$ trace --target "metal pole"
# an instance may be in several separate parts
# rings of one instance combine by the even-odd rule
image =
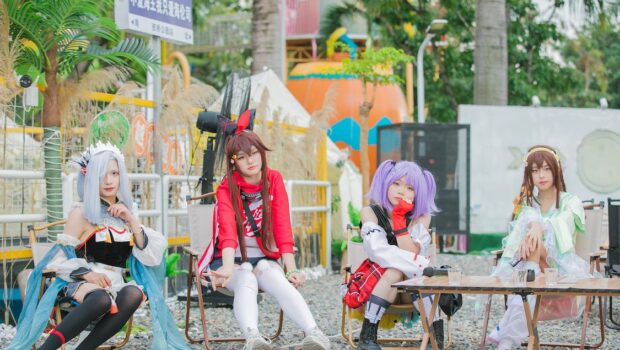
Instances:
[[[418,117],[417,121],[422,124],[425,123],[424,105],[425,101],[424,92],[424,85],[423,64],[424,50],[435,35],[431,33],[428,33],[422,43],[418,51],[416,64],[417,66],[417,91]]]
[[[161,115],[161,63],[159,68],[152,71],[150,69],[147,73],[147,99],[154,101],[155,107],[147,112],[152,118],[154,127],[152,140],[153,144],[154,172],[159,175],[160,179],[158,184],[161,188],[159,193],[168,190],[163,188],[163,181],[160,180],[163,175],[162,156],[162,148],[161,139],[156,136],[158,132],[160,115]],[[149,45],[155,57],[161,62],[161,39],[156,36],[151,36]],[[166,227],[164,227],[164,219],[162,214],[158,221],[158,228],[161,228],[160,232],[165,235]],[[156,203],[160,209],[164,206],[164,202]],[[163,196],[159,196],[157,200],[161,201],[163,200]]]

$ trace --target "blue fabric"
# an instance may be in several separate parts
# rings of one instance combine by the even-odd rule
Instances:
[[[183,336],[177,327],[173,317],[167,306],[160,287],[163,285],[165,276],[165,259],[157,266],[152,266],[148,267],[144,265],[132,255],[129,257],[131,274],[138,284],[142,286],[149,300],[151,315],[153,340],[151,346],[151,350],[182,349],[190,349]]]
[[[43,270],[57,253],[62,250],[68,259],[76,258],[75,250],[71,247],[57,244],[52,247],[35,268],[28,278],[26,294],[23,309],[18,320],[17,331],[13,340],[6,350],[21,350],[31,348],[42,334],[47,324],[58,294],[68,282],[58,278],[47,288],[40,301],[37,303],[38,296]],[[142,286],[149,300],[153,330],[153,340],[151,350],[182,349],[190,349],[181,333],[175,324],[174,319],[167,306],[160,287],[164,284],[165,270],[165,258],[159,266],[148,267],[144,265],[131,254],[130,259],[131,274],[138,284]]]
[[[52,284],[47,288],[40,301],[38,299],[39,290],[41,283],[43,269],[47,266],[51,259],[61,250],[64,252],[69,259],[76,257],[75,250],[71,247],[55,244],[48,252],[34,269],[28,279],[24,304],[23,308],[18,321],[17,331],[13,340],[6,350],[21,350],[31,348],[34,343],[39,339],[49,321],[49,318],[58,294],[67,282],[57,277]]]

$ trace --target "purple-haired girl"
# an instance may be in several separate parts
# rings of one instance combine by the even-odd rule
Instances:
[[[428,170],[424,170],[413,162],[388,160],[381,163],[375,174],[367,197],[372,203],[361,211],[362,228],[361,234],[365,251],[371,261],[386,269],[374,288],[370,297],[366,304],[366,309],[358,350],[378,350],[377,335],[378,324],[383,314],[395,300],[398,291],[391,285],[406,278],[420,277],[424,268],[430,264],[425,255],[432,240],[428,231],[432,215],[438,211],[434,201],[436,186],[433,176]],[[443,349],[443,324],[437,313],[434,317],[433,330],[439,346]],[[424,308],[430,312],[432,301],[430,297],[424,297]]]

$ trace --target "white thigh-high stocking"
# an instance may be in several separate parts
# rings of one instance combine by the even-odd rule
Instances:
[[[245,262],[240,267],[235,270],[231,279],[226,287],[234,292],[233,312],[242,332],[246,337],[254,331],[258,331],[258,312],[257,297],[258,289],[257,280],[252,270],[252,264]]]
[[[275,297],[278,303],[286,315],[291,319],[307,334],[317,326],[308,306],[300,293],[286,278],[280,266],[276,263],[265,260],[260,260],[256,267],[255,272],[258,283],[258,287],[265,292]]]
[[[431,295],[423,294],[423,298],[422,299],[425,313],[430,322],[430,315],[432,308],[433,298]],[[439,307],[436,308],[435,314],[431,323],[435,321],[439,320]],[[414,303],[415,308],[419,311],[419,305],[416,300]]]

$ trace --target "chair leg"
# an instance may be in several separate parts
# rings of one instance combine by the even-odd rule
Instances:
[[[575,348],[581,348],[583,343],[583,349],[598,349],[604,344],[605,340],[605,326],[604,319],[605,321],[604,310],[605,308],[603,304],[604,302],[602,297],[598,297],[599,307],[599,319],[600,341],[595,344],[589,344],[585,343],[585,336],[583,333],[583,329],[585,329],[587,323],[586,316],[586,310],[584,310],[584,319],[582,325],[582,330],[581,343],[577,344],[573,343],[541,343],[540,346],[547,347]],[[593,299],[588,297],[589,300]]]
[[[481,336],[480,349],[483,350],[485,349],[486,342],[486,338],[490,316],[490,313],[492,301],[492,296],[493,295],[489,294],[487,300],[485,308],[485,311]]]
[[[606,297],[604,300],[604,313],[605,324],[608,328],[616,330],[620,330],[620,321],[614,320],[613,315],[613,301],[612,297]],[[609,308],[607,308],[607,304],[609,304]]]
[[[125,333],[125,337],[119,342],[114,344],[106,345],[101,345],[96,348],[98,350],[109,350],[118,349],[124,347],[129,341],[131,334],[133,323],[133,315],[128,321],[126,325],[127,325],[127,329]]]
[[[192,344],[200,343],[204,342],[205,349],[209,350],[209,345],[207,337],[207,332],[205,320],[204,305],[202,302],[202,286],[199,279],[196,287],[198,294],[198,307],[200,310],[200,319],[202,327],[203,337],[201,338],[193,338],[189,333],[189,318],[191,303],[192,288],[196,277],[194,273],[194,256],[190,254],[189,259],[189,265],[187,275],[187,298],[185,302],[185,338]]]
[[[278,324],[278,326],[274,335],[269,338],[271,341],[275,341],[281,334],[283,328],[284,316],[283,310],[281,308]]]
[[[198,305],[199,309],[204,340],[204,347],[208,350],[210,350],[208,334],[204,304],[203,296],[202,291],[202,286],[200,272],[197,266],[193,266],[194,270],[194,282],[196,286],[198,295]]]

